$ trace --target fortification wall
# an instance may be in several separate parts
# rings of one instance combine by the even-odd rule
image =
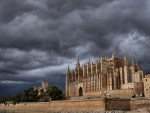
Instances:
[[[136,99],[119,99],[113,98],[115,99],[111,99],[105,98],[107,99],[89,99],[85,100],[63,101],[53,101],[49,103],[49,102],[44,103],[46,102],[30,103],[20,103],[15,105],[11,104],[8,105],[0,104],[0,109],[19,110],[39,110],[43,111],[52,110],[60,110],[77,111],[96,111],[113,110],[125,110],[127,111],[132,110],[136,110],[145,107],[149,107],[150,105],[150,99],[146,98]]]
[[[72,110],[70,111],[76,110],[80,110],[78,111],[82,110],[87,111],[89,110],[96,111],[94,110],[101,111],[105,110],[105,104],[103,99],[98,99],[94,100],[90,99],[91,100],[86,100],[70,101],[53,101],[49,103],[50,102],[44,103],[39,102],[37,103],[20,103],[15,105],[11,104],[7,105],[2,104],[0,105],[0,109],[4,109],[17,110]]]
[[[105,110],[119,110],[132,111],[147,107],[149,108],[150,106],[150,98],[137,98],[133,99],[106,99],[105,104]]]
[[[97,91],[99,92],[89,92],[84,94],[84,96],[88,97],[89,96],[100,96],[101,95],[101,91]]]
[[[108,90],[104,91],[104,93],[112,95],[116,95],[120,94],[118,95],[127,94],[134,94],[134,92],[133,88],[128,88],[130,89],[121,89],[117,90],[119,89],[115,90]],[[85,98],[86,97],[90,96],[88,97],[92,96],[90,97],[99,96],[100,97],[102,93],[103,92],[99,91],[97,92],[89,92],[84,94]]]
[[[44,110],[48,109],[49,105],[49,103],[45,103],[39,102],[37,103],[21,103],[13,105],[14,104],[3,105],[5,104],[0,104],[0,108],[3,109],[16,110],[42,110],[46,109]]]
[[[132,98],[133,94],[134,96],[133,89],[121,89],[119,90],[107,90],[106,93],[108,98],[127,98],[125,99],[129,98],[127,99]]]
[[[109,94],[121,94],[119,95],[124,94],[133,94],[134,92],[132,88],[130,89],[125,89],[113,90],[108,90],[106,91],[108,95]]]
[[[51,103],[50,108],[49,107],[50,111],[52,108],[60,110],[64,109],[67,110],[86,110],[84,111],[89,110],[94,110],[92,111],[99,110],[97,111],[105,110],[105,104],[102,98],[101,100],[99,99],[93,100],[89,99],[91,100],[85,100],[71,101],[61,101],[58,103],[59,102],[55,102]]]
[[[116,99],[106,99],[105,102],[105,109],[108,110],[121,110],[130,111],[130,99],[118,99],[114,98]]]
[[[140,98],[138,99],[131,99],[130,102],[130,108],[131,110],[135,110],[146,107],[150,107],[150,98]]]

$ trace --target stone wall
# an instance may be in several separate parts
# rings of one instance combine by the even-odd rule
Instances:
[[[69,110],[81,110],[85,111],[89,110],[96,111],[100,111],[105,110],[105,104],[102,98],[101,100],[99,99],[94,100],[89,99],[91,100],[85,100],[71,101],[60,101],[59,103],[57,102],[52,102],[49,108],[49,110],[53,109],[62,110],[62,109]]]
[[[135,110],[146,107],[150,107],[150,97],[149,99],[147,98],[140,98],[138,99],[131,99],[130,102],[130,108],[131,110]]]
[[[127,111],[132,110],[136,110],[145,107],[149,107],[150,105],[150,99],[146,98],[130,99],[123,99],[111,98],[107,98],[105,99],[93,99],[77,100],[57,101],[53,101],[49,103],[50,102],[44,102],[32,103],[34,102],[28,103],[20,103],[15,105],[11,104],[8,105],[0,104],[0,109],[21,110],[36,110],[40,111],[55,110],[60,110],[77,111],[96,111],[113,110],[125,110]]]
[[[101,95],[101,91],[97,91],[99,92],[91,92],[85,93],[84,97],[85,96],[100,96]]]
[[[115,97],[124,98],[124,95],[129,96],[128,94],[131,94],[132,96],[128,97],[131,98],[133,96],[134,93],[134,89],[132,88],[128,88],[130,89],[121,89],[117,90],[119,89],[115,90],[107,90],[103,92],[106,94],[111,96],[109,97],[113,97],[114,98]],[[96,92],[89,92],[84,94],[84,96],[82,96],[72,97],[73,100],[78,99],[82,100],[80,99],[94,98],[101,97],[102,92],[100,91]]]
[[[106,93],[109,94],[121,94],[119,95],[124,94],[134,94],[132,87],[131,89],[125,89],[113,90],[107,90]]]
[[[40,102],[36,103],[31,103],[33,102],[29,103],[20,103],[15,105],[11,104],[6,105],[2,104],[0,104],[0,108],[3,109],[17,110],[45,110],[43,109],[47,110],[49,106],[49,103]]]
[[[115,99],[106,99],[105,102],[105,110],[121,110],[130,111],[130,99],[119,99],[113,98]]]
[[[137,110],[141,108],[150,107],[150,98],[142,98],[128,99],[119,99],[113,98],[115,99],[106,99],[105,102],[105,110],[119,110],[132,111]]]
[[[20,103],[15,105],[11,104],[8,105],[0,104],[0,109],[4,109],[17,110],[68,110],[70,111],[77,110],[81,111],[79,110],[89,111],[87,110],[94,111],[101,111],[105,110],[105,106],[104,101],[103,99],[99,99],[93,100],[95,99],[92,99],[88,100],[80,100],[74,101],[76,100],[72,101],[53,101],[49,103],[50,102],[46,102],[30,103]]]
[[[134,91],[135,95],[137,93],[144,93],[144,89],[143,82],[135,82],[134,85]]]
[[[107,98],[132,98],[132,97],[134,94],[134,89],[132,88],[128,88],[130,89],[126,89],[112,90],[107,90],[103,92],[106,94]],[[84,94],[84,96],[77,96],[69,98],[71,100],[80,100],[87,99],[96,98],[100,98],[103,96],[101,94],[103,93],[100,91],[98,92],[89,92]]]

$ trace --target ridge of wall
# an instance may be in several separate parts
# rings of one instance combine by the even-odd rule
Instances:
[[[150,98],[145,98],[131,99],[127,99],[111,98],[98,98],[100,99],[95,99],[77,100],[65,100],[61,101],[43,102],[39,102],[35,103],[35,102],[24,103],[20,103],[15,105],[11,104],[6,105],[2,104],[0,104],[0,109],[7,110],[39,110],[44,111],[57,110],[55,111],[59,110],[78,111],[97,111],[114,110],[126,110],[124,111],[136,110],[145,107],[149,107],[150,105]]]

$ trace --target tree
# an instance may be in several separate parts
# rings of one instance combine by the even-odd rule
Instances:
[[[62,98],[62,90],[58,88],[60,87],[53,86],[50,86],[48,87],[47,87],[46,91],[47,95],[51,96],[52,100],[58,100]]]
[[[34,88],[30,88],[26,90],[25,89],[23,94],[20,93],[9,96],[11,95],[8,95],[7,97],[0,99],[0,103],[5,103],[6,105],[6,101],[13,101],[14,103],[25,102],[36,102],[40,100],[38,99],[44,99],[44,101],[49,101],[49,95],[52,99],[53,100],[58,100],[62,98],[62,90],[55,86],[51,86],[47,87],[46,91],[43,90],[45,89],[41,89],[40,91],[41,95],[37,95],[39,94],[39,91],[37,90],[32,89]]]

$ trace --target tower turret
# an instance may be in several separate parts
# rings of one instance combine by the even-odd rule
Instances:
[[[68,64],[67,75],[70,74],[70,69]]]
[[[136,64],[134,65],[138,66],[138,63],[136,59]]]
[[[76,62],[76,69],[80,68],[80,66],[79,57]]]
[[[127,60],[127,56],[125,54],[124,56],[124,60]]]
[[[88,62],[90,65],[90,58]]]
[[[128,60],[126,55],[124,56],[125,66],[128,66]]]
[[[107,60],[107,55],[105,55],[105,60]]]
[[[132,64],[134,67],[135,63],[134,60],[132,58]]]
[[[109,59],[108,55],[106,55],[107,61]]]
[[[116,56],[114,52],[113,51],[112,58],[115,58]]]
[[[103,61],[103,55],[100,56],[100,61]]]

